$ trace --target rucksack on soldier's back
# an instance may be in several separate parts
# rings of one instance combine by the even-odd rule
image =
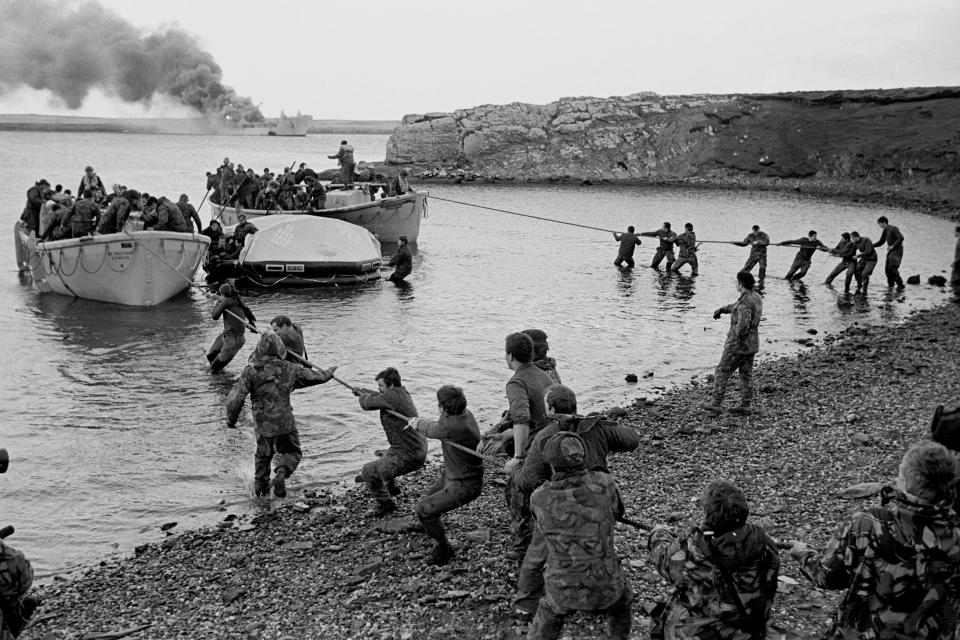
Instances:
[[[34,578],[31,565],[23,553],[0,541],[0,623],[15,637],[21,632],[36,605],[37,600],[28,607],[29,611],[24,611],[21,600],[30,588]]]

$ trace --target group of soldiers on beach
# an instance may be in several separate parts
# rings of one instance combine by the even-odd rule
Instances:
[[[443,464],[435,481],[412,510],[424,532],[436,542],[426,564],[443,566],[457,557],[440,518],[476,499],[484,490],[484,461],[501,462],[506,479],[504,494],[511,535],[503,557],[518,566],[513,604],[517,618],[528,623],[528,639],[560,638],[565,618],[578,611],[606,616],[608,638],[628,639],[632,624],[632,592],[615,547],[615,525],[628,520],[607,456],[637,449],[641,442],[635,429],[598,414],[583,415],[573,389],[562,384],[544,330],[532,329],[506,336],[504,362],[512,373],[505,386],[506,411],[497,425],[482,434],[462,388],[447,384],[437,390],[437,417],[422,418],[397,369],[389,366],[375,376],[376,389],[351,387],[361,409],[378,412],[389,446],[363,467],[355,479],[366,486],[374,505],[365,518],[381,518],[397,512],[398,478],[425,468],[428,438],[442,441]],[[702,490],[703,522],[678,534],[663,524],[651,529],[648,546],[654,566],[674,587],[665,603],[652,613],[651,637],[685,640],[719,638],[759,640],[765,637],[778,585],[780,549],[786,548],[816,587],[845,591],[828,638],[953,638],[960,573],[960,517],[954,509],[958,471],[954,450],[960,450],[960,410],[939,410],[933,420],[933,441],[914,446],[903,456],[896,487],[885,490],[881,506],[853,514],[821,553],[799,541],[777,542],[749,519],[749,506],[743,490],[727,480],[713,480]],[[287,317],[274,318],[227,399],[227,425],[235,427],[246,397],[250,396],[257,440],[255,494],[286,496],[286,482],[303,457],[289,399],[292,390],[336,380],[335,369],[309,368],[302,331]],[[740,402],[729,410],[732,415],[751,415],[753,361],[758,349],[762,304],[751,272],[736,273],[737,301],[715,311],[715,319],[729,313],[731,322],[710,400],[702,406],[708,416],[721,414],[727,383],[734,370],[740,374]],[[220,313],[234,305],[233,317],[250,330],[256,329],[238,296],[227,288]]]
[[[771,245],[800,247],[784,278],[788,281],[800,281],[805,277],[812,263],[813,255],[818,251],[824,251],[841,260],[823,282],[829,286],[841,273],[845,273],[844,292],[849,295],[852,281],[856,279],[857,287],[854,293],[866,295],[871,277],[878,261],[877,248],[886,244],[885,274],[889,286],[902,291],[904,283],[899,271],[903,256],[904,236],[898,227],[890,224],[885,215],[876,220],[881,230],[880,238],[875,242],[856,231],[842,233],[837,245],[831,250],[819,240],[815,230],[811,230],[806,237],[773,243],[768,234],[755,225],[743,241],[728,241],[733,245],[750,248],[750,253],[742,271],[751,272],[757,265],[760,281],[766,277],[767,263],[767,248]],[[621,244],[614,264],[622,268],[632,268],[635,263],[633,258],[635,247],[642,243],[638,236],[658,238],[659,244],[650,264],[652,268],[657,269],[665,258],[667,271],[678,272],[685,265],[690,264],[692,276],[698,274],[699,266],[696,254],[699,246],[692,223],[685,223],[684,232],[679,235],[672,231],[670,222],[664,222],[660,229],[637,234],[631,225],[626,232],[614,232],[614,238]],[[674,245],[679,248],[679,256],[674,256]]]
[[[176,203],[164,196],[157,197],[115,183],[109,192],[92,167],[87,166],[76,198],[69,189],[64,190],[61,185],[52,186],[45,178],[38,181],[27,191],[26,203],[20,219],[28,231],[41,240],[56,240],[147,229],[160,231],[191,232],[200,231],[202,223],[187,194],[181,194]]]

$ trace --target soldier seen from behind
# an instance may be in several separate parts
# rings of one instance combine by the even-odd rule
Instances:
[[[515,467],[512,472],[512,480],[521,491],[531,493],[544,482],[550,479],[552,473],[549,462],[545,459],[545,447],[552,437],[559,433],[575,433],[581,438],[585,453],[585,467],[590,470],[607,469],[607,454],[635,451],[641,442],[635,429],[620,425],[599,415],[584,417],[578,414],[577,399],[572,389],[560,384],[554,384],[547,389],[544,398],[548,422],[534,437],[523,464]],[[543,571],[547,553],[546,542],[540,530],[534,527],[532,540],[524,556],[517,582],[517,590],[514,600],[515,612],[523,617],[533,616],[543,593]]]
[[[871,240],[867,237],[863,237],[856,231],[851,232],[851,239],[857,252],[855,256],[856,265],[854,274],[857,284],[856,294],[861,294],[866,295],[871,277],[878,261],[877,253]]]
[[[440,414],[439,419],[414,418],[409,422],[412,428],[426,438],[441,439],[444,465],[437,480],[427,491],[427,495],[416,505],[415,512],[425,532],[438,543],[427,560],[428,565],[444,565],[454,558],[455,553],[448,540],[440,516],[469,503],[482,493],[484,467],[482,459],[448,444],[455,443],[473,450],[480,441],[479,427],[473,415],[467,408],[467,400],[461,388],[445,384],[436,392]]]
[[[397,252],[387,265],[395,268],[394,272],[390,275],[389,280],[396,283],[402,282],[412,271],[412,254],[408,244],[408,240],[406,236],[399,236]]]
[[[366,411],[380,410],[380,420],[390,446],[382,455],[364,465],[356,481],[365,483],[375,501],[375,506],[367,515],[381,517],[396,510],[396,505],[392,498],[401,492],[394,479],[423,467],[426,459],[427,447],[425,438],[415,431],[407,428],[407,421],[390,413],[395,412],[409,419],[419,415],[410,394],[403,385],[399,372],[394,367],[389,367],[376,375],[378,391],[356,388],[352,391],[359,399],[359,406]]]
[[[679,537],[662,524],[654,527],[649,536],[649,548],[658,572],[672,584],[673,590],[663,610],[655,616],[651,636],[676,640],[700,640],[706,638],[748,640],[763,640],[776,591],[780,561],[776,544],[762,527],[748,522],[749,508],[745,495],[737,486],[727,480],[714,480],[705,487],[701,499],[704,510],[704,523],[689,528]]]
[[[226,403],[226,425],[234,429],[246,397],[250,396],[255,425],[256,440],[254,492],[258,496],[268,496],[272,485],[275,497],[282,498],[286,496],[286,480],[297,468],[302,458],[298,433],[290,401],[291,392],[300,388],[325,383],[331,379],[336,366],[326,371],[311,369],[285,361],[286,350],[280,337],[273,333],[263,333],[248,365],[242,372]],[[270,479],[270,465],[275,455],[277,459],[273,480]]]
[[[628,226],[627,231],[622,233],[618,232],[613,232],[614,239],[620,243],[619,251],[614,263],[619,268],[632,269],[635,264],[633,257],[636,246],[641,245],[641,241],[635,235],[633,226]]]
[[[739,371],[740,381],[740,404],[729,411],[735,415],[750,415],[753,392],[752,378],[755,356],[759,349],[759,338],[758,329],[762,315],[762,299],[754,290],[755,280],[752,274],[743,270],[737,274],[737,290],[741,295],[735,303],[717,309],[714,314],[714,319],[720,319],[721,315],[727,313],[731,315],[731,324],[724,346],[720,362],[716,369],[713,392],[710,401],[702,404],[701,408],[710,415],[719,415],[722,410],[722,405],[729,379],[734,371]]]
[[[549,351],[548,336],[543,330],[537,329],[529,329],[522,332],[531,337],[534,343],[534,354],[533,364],[548,374],[555,384],[560,384],[561,380],[556,368],[556,359],[546,356]]]
[[[539,535],[545,540],[547,550],[544,574],[544,592],[527,636],[528,640],[552,640],[560,637],[565,619],[575,612],[605,615],[608,638],[622,640],[629,638],[632,621],[632,592],[624,574],[615,547],[615,524],[625,511],[613,477],[603,470],[586,470],[587,451],[580,436],[569,432],[561,432],[551,437],[543,448],[543,457],[553,471],[551,478],[534,491],[530,501]]]
[[[930,442],[916,445],[907,451],[901,462],[895,488],[887,487],[882,494],[881,506],[853,513],[821,553],[796,540],[790,552],[818,587],[845,592],[826,638],[838,640],[898,639],[949,640],[955,637],[958,570],[960,566],[960,517],[952,510],[958,466],[954,454],[940,444]]]

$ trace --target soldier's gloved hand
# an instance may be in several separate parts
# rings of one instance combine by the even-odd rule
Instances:
[[[354,396],[359,397],[361,394],[360,390],[357,388],[352,388],[351,391]]]
[[[792,545],[789,552],[792,558],[799,562],[806,556],[810,549],[810,547],[803,542],[798,540],[789,540],[788,542]]]
[[[716,321],[720,319],[722,315],[722,309],[718,309],[714,311],[713,317]]]
[[[508,441],[512,440],[513,434],[512,429],[509,429],[501,433],[485,436],[478,445],[479,452],[489,455],[497,455],[503,453],[506,445]]]

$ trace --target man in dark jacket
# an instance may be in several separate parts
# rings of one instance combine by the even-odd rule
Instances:
[[[354,147],[348,144],[346,140],[343,140],[336,154],[328,156],[329,159],[337,159],[340,167],[341,180],[344,186],[348,188],[352,188],[354,180],[354,169],[355,165],[354,154]]]
[[[476,420],[468,409],[465,396],[459,387],[444,384],[437,392],[440,417],[436,421],[423,418],[412,419],[410,424],[416,431],[427,438],[438,439],[443,442],[442,446],[444,465],[436,482],[427,490],[427,494],[416,506],[415,511],[426,533],[438,543],[427,561],[428,565],[444,565],[454,558],[454,551],[447,539],[440,516],[472,501],[482,493],[484,465],[482,459],[457,448],[448,443],[455,443],[472,450],[479,444],[480,434]]]
[[[614,239],[620,243],[619,251],[614,263],[619,268],[633,268],[635,264],[633,257],[635,251],[635,247],[641,244],[641,240],[635,235],[633,226],[628,226],[627,231],[622,233],[616,232],[613,233]]]
[[[390,275],[389,280],[396,283],[403,281],[412,271],[412,254],[409,248],[406,236],[399,236],[399,239],[397,252],[387,265],[395,267],[394,272]]]
[[[97,175],[92,166],[87,166],[77,190],[77,194],[83,194],[86,190],[90,190],[92,195],[92,199],[97,203],[105,201],[108,192],[106,187],[101,178]]]
[[[391,496],[399,495],[400,491],[394,479],[422,468],[425,462],[427,451],[426,441],[422,435],[407,428],[407,421],[390,413],[395,412],[409,419],[419,415],[410,395],[403,386],[399,372],[394,367],[389,367],[376,375],[378,391],[356,388],[353,392],[359,399],[360,407],[365,410],[379,410],[381,423],[390,446],[381,456],[365,465],[356,480],[366,483],[376,503],[369,515],[379,518],[397,509]]]
[[[857,282],[856,295],[861,293],[865,296],[867,292],[870,279],[878,261],[878,257],[872,241],[868,237],[863,237],[856,231],[851,232],[851,239],[857,252],[855,256],[856,263],[854,276]]]
[[[31,230],[36,236],[39,229],[39,219],[41,208],[51,192],[49,182],[45,179],[41,179],[28,189],[26,196],[26,203],[21,218],[26,225],[29,233]]]
[[[749,415],[751,411],[751,404],[753,392],[752,375],[755,357],[759,349],[759,340],[758,329],[762,315],[762,298],[754,291],[755,279],[751,273],[742,271],[737,274],[737,290],[741,295],[735,303],[717,309],[714,314],[714,320],[720,319],[721,315],[727,313],[731,314],[731,324],[724,346],[720,362],[716,370],[713,393],[710,401],[701,405],[702,409],[711,415],[719,415],[729,378],[734,371],[740,371],[740,404],[729,412],[735,415]]]
[[[899,228],[889,223],[886,216],[881,216],[877,221],[883,232],[877,242],[873,244],[874,248],[881,247],[884,243],[888,244],[885,266],[885,274],[887,278],[889,287],[896,286],[898,290],[904,289],[904,284],[899,272],[899,267],[903,257],[903,247],[904,237]]]
[[[543,330],[537,329],[527,329],[522,332],[526,334],[534,341],[534,355],[533,364],[548,374],[555,384],[560,384],[561,380],[556,368],[556,360],[548,355],[549,349],[548,336]]]
[[[189,201],[189,196],[184,193],[180,195],[177,205],[180,210],[182,216],[185,221],[190,227],[190,232],[199,232],[203,227],[201,220],[195,207]]]
[[[583,417],[577,414],[577,403],[575,393],[565,385],[555,384],[547,389],[544,400],[549,421],[534,437],[524,462],[512,469],[512,480],[521,491],[531,493],[551,476],[551,468],[545,457],[544,449],[551,437],[560,432],[576,433],[582,440],[585,453],[585,465],[587,469],[607,468],[607,457],[609,453],[631,452],[640,445],[639,436],[635,430],[604,419],[600,416]],[[547,552],[546,541],[535,527],[531,543],[525,553],[518,578],[514,605],[522,615],[533,615],[543,593],[543,568],[546,561]]]
[[[674,590],[659,621],[664,627],[665,637],[681,640],[699,640],[705,638],[741,638],[745,640],[763,640],[776,591],[780,561],[776,544],[760,526],[747,522],[749,507],[743,492],[730,481],[714,480],[703,490],[704,525],[691,527],[680,538],[663,525],[656,526],[650,533],[648,545],[659,573],[671,583]]]
[[[336,367],[326,370],[314,370],[284,361],[286,350],[279,336],[271,333],[263,333],[249,364],[243,370],[226,403],[227,427],[234,428],[247,395],[251,396],[252,412],[256,423],[255,492],[257,496],[268,495],[272,484],[275,497],[282,498],[286,496],[286,479],[296,470],[302,457],[297,430],[290,401],[290,393],[296,389],[324,383],[331,379]],[[270,463],[276,454],[277,460],[272,483],[270,479]]]
[[[801,238],[794,240],[779,242],[777,246],[798,245],[800,247],[790,268],[784,278],[789,281],[800,280],[805,276],[812,263],[812,257],[816,250],[821,249],[826,251],[826,246],[817,239],[817,231],[811,230],[806,238]]]
[[[284,315],[278,315],[271,320],[271,329],[281,338],[287,351],[285,359],[290,362],[296,363],[300,363],[309,358],[305,348],[304,335],[302,329],[291,321],[290,318]]]
[[[157,201],[157,207],[156,212],[157,218],[157,222],[154,228],[158,231],[168,231],[188,233],[193,230],[191,225],[187,223],[183,216],[179,206],[164,196],[160,196]]]
[[[842,272],[846,270],[844,293],[850,293],[850,285],[854,276],[856,263],[854,259],[856,248],[851,240],[851,234],[848,232],[843,232],[840,242],[836,246],[830,253],[834,256],[838,257],[841,261],[831,272],[825,280],[824,284],[831,285],[833,280]]]
[[[77,238],[90,235],[95,228],[100,216],[100,210],[93,198],[93,194],[89,189],[83,192],[82,196],[74,205],[72,214],[69,219],[70,237]]]
[[[692,270],[690,274],[694,276],[698,275],[698,260],[696,254],[698,250],[696,236],[692,223],[685,223],[685,232],[675,237],[674,243],[679,247],[679,254],[678,259],[668,271],[679,272],[680,268],[686,264],[690,265]]]

